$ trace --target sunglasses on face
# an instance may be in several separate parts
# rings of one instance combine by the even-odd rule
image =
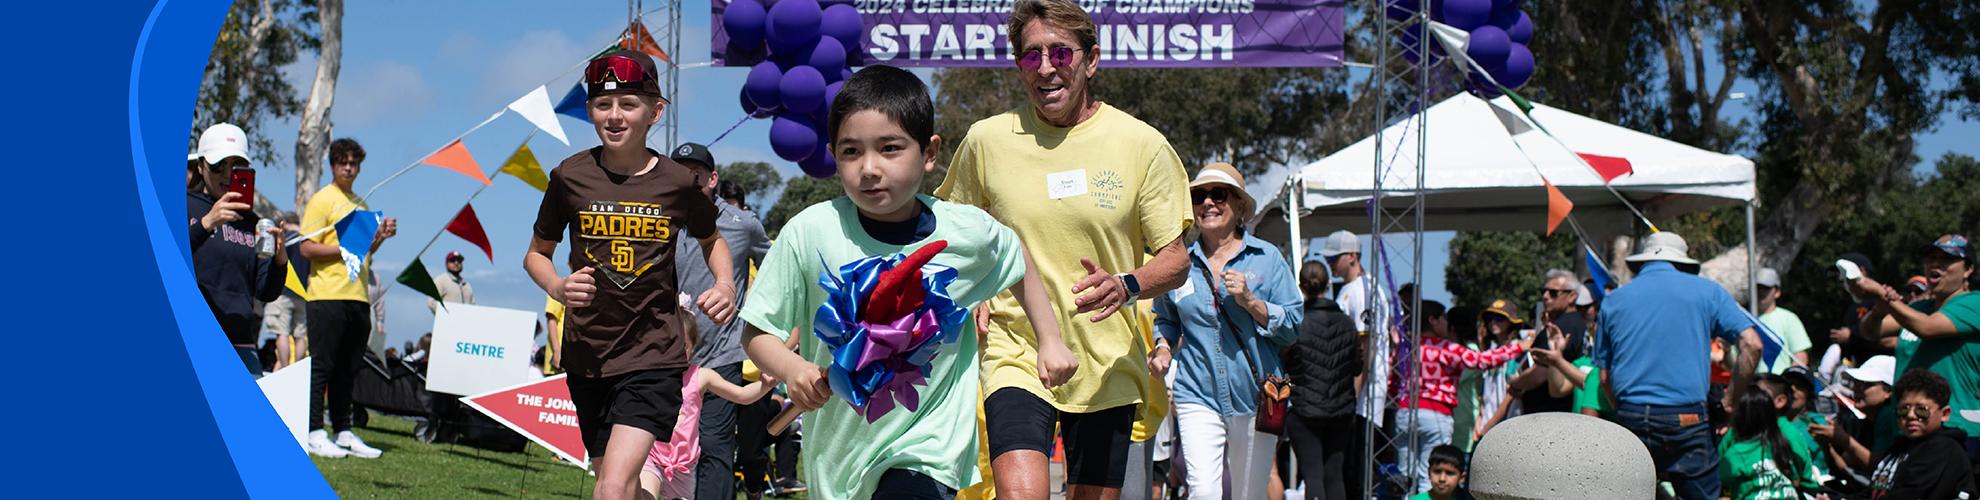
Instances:
[[[612,56],[592,61],[586,68],[585,77],[587,82],[593,84],[601,84],[606,82],[608,78],[623,83],[634,83],[647,81],[651,77],[639,63],[631,58],[620,56]]]
[[[1025,71],[1037,71],[1048,56],[1053,67],[1062,68],[1071,64],[1073,55],[1077,50],[1067,46],[1055,46],[1048,49],[1033,49],[1023,52],[1018,60],[1018,66]]]
[[[1547,288],[1543,289],[1544,296],[1551,298],[1563,295],[1576,293],[1576,290],[1570,289],[1560,289]]]
[[[1896,415],[1900,418],[1910,418],[1922,420],[1930,418],[1930,416],[1938,410],[1925,405],[1901,405],[1896,408]]]
[[[1221,203],[1225,203],[1228,199],[1230,194],[1228,189],[1192,189],[1191,194],[1193,204],[1201,204],[1207,199],[1214,202]]]
[[[217,163],[208,163],[208,171],[217,173],[229,171],[234,168],[251,168],[248,161],[237,157],[230,157]]]

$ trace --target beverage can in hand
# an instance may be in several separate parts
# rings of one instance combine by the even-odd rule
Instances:
[[[271,258],[274,254],[276,243],[269,232],[277,225],[274,220],[267,218],[261,218],[256,225],[256,245],[258,258]]]

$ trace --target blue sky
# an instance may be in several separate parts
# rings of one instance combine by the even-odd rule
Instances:
[[[343,65],[333,110],[334,136],[358,138],[370,153],[357,183],[360,192],[439,147],[545,81],[554,101],[577,81],[567,70],[610,41],[626,24],[626,2],[447,1],[443,2],[355,2],[346,4]],[[521,262],[540,193],[505,175],[473,202],[495,248],[492,265],[472,244],[443,234],[423,256],[429,270],[441,271],[440,257],[450,250],[468,255],[466,274],[482,305],[540,311],[545,295],[522,273]],[[405,267],[426,240],[440,230],[479,184],[458,174],[421,165],[371,196],[371,206],[400,219],[400,235],[381,248],[373,267],[387,281]],[[681,140],[707,143],[742,117],[736,98],[746,69],[701,67],[683,70],[681,90],[669,112],[682,116]],[[485,171],[493,169],[515,149],[534,127],[510,113],[463,139]],[[774,158],[765,139],[769,123],[752,119],[712,147],[718,162],[767,161],[788,177],[801,175],[794,165]],[[387,297],[387,345],[397,345],[430,330],[432,318],[419,294],[395,285]],[[297,126],[292,120],[260,124],[252,131],[273,139],[283,164],[263,167],[259,189],[276,201],[293,199],[293,169],[288,165]],[[560,116],[570,146],[540,133],[528,143],[546,168],[598,142],[588,123]],[[685,0],[681,61],[685,66],[708,60],[709,7],[706,0]],[[1976,154],[1973,144],[1955,139],[1980,136],[1980,124],[1954,121],[1920,139],[1919,155],[1929,162],[1948,150]],[[1427,299],[1448,300],[1442,275],[1451,233],[1426,235],[1424,290]],[[316,65],[313,56],[284,69],[300,93],[306,93]],[[1284,172],[1256,178],[1255,196],[1271,196]],[[1734,103],[1731,114],[1749,113],[1743,103]],[[1754,86],[1743,81],[1737,90],[1755,92]],[[1366,78],[1365,70],[1349,70],[1354,78]],[[659,33],[661,18],[647,23]],[[1399,278],[1410,270],[1397,267]],[[916,70],[926,80],[931,72]]]

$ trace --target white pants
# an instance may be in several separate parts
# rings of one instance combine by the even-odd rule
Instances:
[[[1178,433],[1186,468],[1186,480],[1190,497],[1194,500],[1217,499],[1250,499],[1265,498],[1277,436],[1258,433],[1253,430],[1254,415],[1222,417],[1208,407],[1180,402],[1177,407]]]

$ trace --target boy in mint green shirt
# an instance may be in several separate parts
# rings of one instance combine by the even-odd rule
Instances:
[[[1428,461],[1429,467],[1430,489],[1412,496],[1409,500],[1439,500],[1472,499],[1471,495],[1466,492],[1460,491],[1460,487],[1466,480],[1465,454],[1455,446],[1445,444],[1433,448],[1429,455]]]
[[[802,462],[814,499],[951,497],[957,488],[978,482],[976,416],[980,341],[966,310],[1008,289],[1018,298],[1038,335],[1040,381],[1049,388],[1069,379],[1078,366],[1061,341],[1042,283],[1016,234],[979,209],[917,195],[923,174],[933,169],[940,142],[933,132],[933,109],[923,82],[905,70],[876,64],[848,78],[832,105],[827,126],[830,148],[846,196],[809,207],[789,220],[761,266],[739,317],[751,325],[744,343],[748,356],[765,371],[785,381],[794,408],[809,411]],[[888,289],[886,274],[874,282],[842,281],[876,257],[892,260],[907,254],[898,265],[919,265],[921,279],[908,279],[898,301],[885,300],[877,290],[867,298],[844,291]],[[924,335],[936,335],[932,350],[909,356],[883,355],[852,370],[834,368],[835,354],[871,360],[869,351],[922,341]],[[868,313],[897,309],[895,302],[934,313],[875,319]],[[873,365],[898,367],[894,377],[869,378]],[[820,335],[854,339],[838,350],[828,346]],[[928,324],[938,315],[941,329],[931,334]],[[849,388],[874,386],[880,388],[846,395]]]

